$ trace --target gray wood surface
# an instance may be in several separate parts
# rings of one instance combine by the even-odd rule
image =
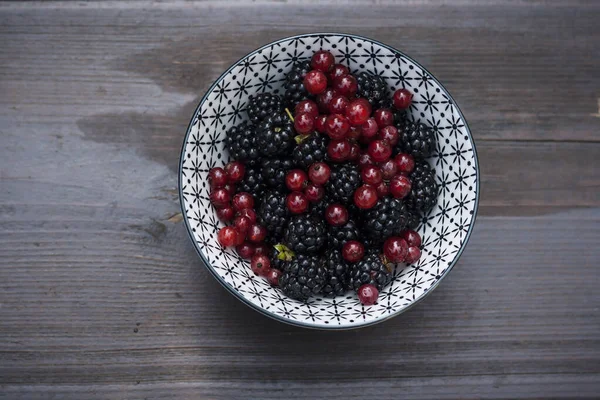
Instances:
[[[600,392],[600,110],[600,4],[596,2],[407,2],[354,2],[344,6],[331,2],[116,2],[0,3],[0,399],[115,399],[346,398],[416,399],[599,398]],[[367,35],[401,49],[421,62],[447,86],[469,120],[478,147],[482,176],[481,212],[472,238],[457,267],[426,301],[405,314],[377,326],[349,332],[318,332],[284,325],[256,313],[229,295],[203,268],[178,217],[177,174],[178,153],[189,118],[203,92],[232,63],[256,47],[280,37],[312,31],[342,31]]]

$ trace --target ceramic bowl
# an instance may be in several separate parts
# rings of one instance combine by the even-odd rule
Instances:
[[[277,320],[298,326],[322,329],[348,329],[371,325],[401,314],[421,300],[436,287],[456,264],[470,237],[478,208],[479,188],[479,169],[474,142],[462,113],[448,92],[434,76],[412,58],[385,44],[361,36],[333,33],[322,33],[295,36],[272,42],[246,55],[222,74],[203,97],[195,111],[186,133],[180,157],[179,186],[181,205],[185,223],[191,239],[206,267],[229,292],[254,309]],[[263,92],[281,93],[284,77],[294,63],[308,58],[318,49],[326,49],[333,53],[337,61],[346,65],[354,72],[367,71],[384,77],[391,91],[403,87],[414,93],[409,118],[422,120],[435,130],[438,144],[434,155],[428,160],[435,169],[440,191],[437,205],[424,217],[418,229],[423,241],[422,257],[414,264],[398,264],[395,268],[392,282],[381,292],[377,304],[364,307],[353,292],[333,299],[318,297],[303,303],[287,297],[277,288],[271,287],[266,280],[253,274],[248,263],[239,257],[233,249],[224,249],[217,243],[217,233],[222,225],[209,201],[208,169],[222,166],[230,160],[224,144],[226,130],[247,118],[245,108],[250,95]]]

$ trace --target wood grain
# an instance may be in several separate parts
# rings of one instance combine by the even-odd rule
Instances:
[[[141,2],[43,3],[0,3],[0,399],[328,398],[403,397],[419,399],[596,398],[600,392],[600,276],[596,270],[600,255],[600,138],[599,134],[600,4],[584,2],[473,2],[356,3],[342,8],[332,2],[240,2],[236,3]],[[346,31],[373,37],[401,49],[420,61],[449,88],[469,121],[477,143],[482,175],[481,211],[472,239],[456,268],[430,297],[411,311],[384,324],[349,332],[318,332],[283,325],[254,312],[225,292],[202,266],[178,217],[176,166],[183,133],[199,97],[222,71],[250,50],[276,38],[309,31]]]

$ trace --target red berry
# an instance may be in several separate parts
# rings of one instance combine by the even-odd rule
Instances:
[[[351,240],[344,243],[342,250],[342,255],[345,260],[352,263],[360,261],[364,255],[365,249],[363,244],[355,240]]]
[[[386,258],[390,261],[394,263],[399,263],[404,261],[407,254],[408,246],[407,242],[403,239],[399,237],[390,237],[384,242],[383,251]]]
[[[306,199],[310,202],[311,202],[315,203],[319,201],[323,198],[325,191],[325,189],[321,186],[319,186],[313,183],[309,183],[304,190],[304,192]]]
[[[312,132],[314,127],[314,117],[307,113],[300,113],[302,114],[297,114],[294,120],[294,127],[297,133],[302,134],[306,134]]]
[[[354,142],[351,146],[350,153],[347,158],[348,161],[357,161],[360,156],[360,153],[361,149],[359,145],[355,143]]]
[[[411,264],[416,262],[420,259],[421,255],[421,251],[419,247],[413,246],[409,246],[408,249],[407,254],[405,258],[405,262]]]
[[[252,224],[249,219],[249,218],[241,216],[236,216],[233,222],[233,226],[237,229],[238,233],[244,237],[245,237],[249,229]]]
[[[397,173],[398,169],[396,164],[395,161],[390,159],[380,165],[384,180],[389,180],[394,177]]]
[[[267,280],[271,285],[275,286],[279,286],[279,280],[282,273],[281,271],[275,268],[272,268],[267,274],[266,276]]]
[[[341,204],[336,203],[329,205],[326,209],[325,214],[325,218],[328,223],[333,226],[341,226],[347,223],[349,216],[347,209]]]
[[[240,245],[236,246],[236,250],[239,256],[245,259],[250,259],[255,253],[255,245],[251,243],[247,242],[245,242]]]
[[[319,114],[319,112],[317,104],[312,100],[310,100],[306,99],[308,100],[303,100],[299,102],[296,106],[294,110],[294,114],[297,115],[304,113],[306,113],[310,115],[314,118],[316,118]]]
[[[314,125],[315,130],[320,133],[325,133],[326,131],[326,125],[327,115],[323,114],[316,117]]]
[[[394,126],[386,126],[380,130],[377,138],[382,140],[386,140],[392,147],[396,145],[398,143],[399,137],[398,131],[396,127]]]
[[[392,111],[390,109],[384,108],[383,109],[379,109],[375,111],[373,116],[377,124],[380,129],[389,126],[393,125],[394,120],[394,116]]]
[[[288,172],[285,179],[286,185],[291,191],[301,191],[304,187],[304,186],[308,179],[307,174],[303,170],[299,169],[295,169]]]
[[[369,209],[373,207],[378,202],[378,197],[376,189],[371,186],[367,185],[361,185],[354,193],[354,204],[358,207],[362,209]]]
[[[370,104],[367,100],[363,98],[359,98],[350,102],[346,109],[345,114],[349,121],[351,125],[356,126],[360,126],[366,123],[370,116],[372,109]]]
[[[213,205],[217,208],[222,208],[230,205],[231,199],[231,194],[227,190],[223,188],[219,188],[211,192],[210,196],[210,200]]]
[[[381,198],[386,196],[390,194],[390,191],[389,186],[387,182],[383,181],[376,186],[376,190],[377,192],[378,198]]]
[[[412,101],[413,96],[411,92],[406,89],[399,89],[394,92],[393,97],[393,103],[395,108],[400,109],[405,109],[409,107]]]
[[[228,178],[226,173],[224,169],[219,167],[216,167],[209,170],[208,179],[210,184],[212,188],[221,188],[228,182]]]
[[[331,140],[327,147],[328,154],[331,160],[335,162],[341,162],[347,160],[350,154],[351,150],[351,146],[348,140],[344,139],[338,140]]]
[[[319,50],[312,55],[311,62],[311,68],[315,70],[319,70],[323,72],[327,72],[331,70],[334,66],[335,60],[334,56],[328,51],[324,50]]]
[[[375,186],[379,184],[383,179],[383,175],[381,170],[379,167],[372,165],[367,166],[361,170],[361,178],[364,183],[371,184]]]
[[[336,78],[341,77],[346,75],[350,72],[348,68],[344,65],[340,64],[334,64],[329,74],[329,78],[332,83]]]
[[[346,96],[350,98],[355,96],[356,92],[357,92],[358,88],[357,80],[352,75],[348,74],[343,76],[335,78],[333,82],[333,87],[338,93]]]
[[[263,241],[266,237],[267,233],[266,228],[265,228],[261,225],[255,223],[251,225],[247,233],[247,236],[248,240],[254,243],[259,243]]]
[[[407,173],[407,174],[412,172],[414,168],[415,162],[413,156],[405,153],[401,153],[397,155],[396,155],[394,159],[395,162],[398,168],[398,172]]]
[[[329,104],[329,112],[332,114],[344,114],[350,102],[347,97],[346,97],[342,95],[336,95],[336,96],[332,98],[331,102]]]
[[[307,197],[303,193],[298,191],[295,191],[287,195],[286,200],[286,205],[289,210],[294,214],[299,214],[307,211],[309,204]]]
[[[230,195],[231,196],[235,195],[236,189],[235,190],[235,185],[231,183],[228,183],[223,186],[223,187]]]
[[[405,176],[401,175],[396,175],[391,179],[390,184],[390,191],[393,197],[398,198],[396,199],[401,199],[407,196],[411,189],[411,183],[409,179]]]
[[[233,206],[236,211],[240,211],[244,209],[252,209],[254,206],[254,200],[252,195],[246,192],[241,192],[236,194],[233,198],[232,202]]]
[[[257,275],[262,276],[266,276],[270,269],[270,260],[268,256],[264,255],[254,255],[251,260],[251,268],[253,272]]]
[[[253,246],[255,246],[254,254],[257,255],[270,255],[272,249],[273,248],[265,243],[260,243]]]
[[[380,140],[375,140],[369,144],[368,148],[368,152],[372,159],[376,162],[382,162],[386,161],[390,158],[392,151],[390,144],[386,141]]]
[[[404,230],[406,231],[402,232],[401,237],[405,239],[409,246],[413,246],[420,247],[422,243],[421,237],[420,236],[416,231],[412,230]]]
[[[218,209],[217,208],[216,214],[217,212],[217,217],[222,221],[226,222],[231,220],[234,216],[235,212],[233,208],[228,206]]]
[[[239,234],[235,228],[230,226],[227,226],[220,229],[217,236],[218,241],[222,247],[228,247],[235,246],[238,241]]]
[[[366,122],[361,126],[362,138],[364,138],[369,141],[367,143],[371,140],[374,139],[378,132],[378,126],[374,118],[368,118]]]
[[[308,93],[315,95],[323,92],[327,87],[327,78],[325,74],[321,71],[317,70],[310,70],[305,76],[303,82],[304,86]]]
[[[361,127],[359,126],[351,126],[347,134],[346,135],[347,138],[352,141],[356,141],[360,138],[361,134]]]
[[[246,209],[242,209],[235,215],[239,216],[243,216],[248,218],[253,225],[255,223],[257,218],[256,213],[253,209],[249,208],[244,208]]]
[[[329,106],[332,100],[338,93],[332,88],[327,88],[324,92],[318,95],[316,99],[319,110],[322,113],[329,113]]]
[[[325,124],[326,128],[326,132],[331,139],[343,139],[346,135],[350,128],[350,124],[346,117],[341,114],[332,114],[328,116]]]
[[[242,180],[244,176],[245,172],[245,165],[238,161],[234,161],[229,163],[225,167],[225,171],[228,177],[228,181],[232,183],[236,183]]]
[[[357,292],[359,300],[362,304],[368,306],[372,305],[376,303],[379,295],[379,291],[374,285],[370,284],[365,284],[359,287]]]
[[[358,164],[360,168],[363,168],[369,165],[374,165],[375,163],[371,157],[368,153],[369,152],[365,152],[361,153],[358,159]]]
[[[326,183],[330,177],[331,171],[330,167],[326,164],[322,162],[317,162],[310,165],[308,172],[308,176],[312,183],[316,185],[322,185]]]

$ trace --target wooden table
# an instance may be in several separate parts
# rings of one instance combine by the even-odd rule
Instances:
[[[459,3],[416,1],[401,5],[363,1],[344,6],[309,0],[289,3],[245,0],[234,5],[215,2],[118,2],[1,3],[0,13],[0,399],[203,399],[256,398],[417,399],[598,398],[600,391],[600,25],[599,2],[513,2],[509,4],[464,0]],[[396,47],[419,60],[447,86],[469,120],[478,147],[482,177],[481,211],[472,238],[457,267],[433,294],[410,312],[377,326],[349,332],[318,332],[285,325],[254,312],[225,291],[202,266],[181,222],[176,186],[179,151],[188,120],[205,89],[232,63],[251,50],[274,39],[310,31],[344,31],[372,37]]]

